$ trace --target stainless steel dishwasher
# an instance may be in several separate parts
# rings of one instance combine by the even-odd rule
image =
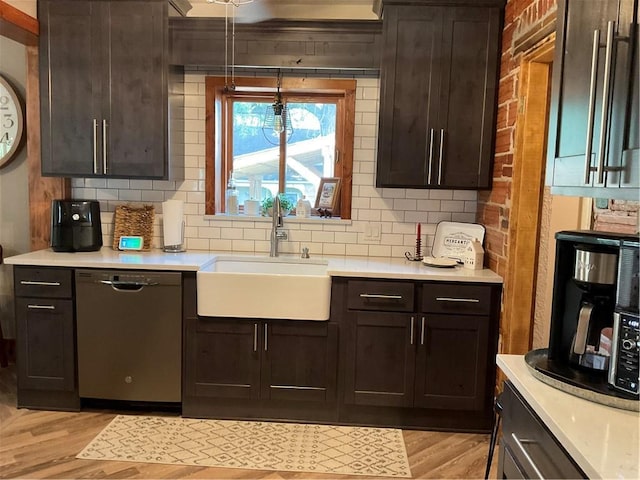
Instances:
[[[152,402],[179,402],[181,398],[181,317],[182,301],[181,272],[126,271],[102,270],[75,270],[76,296],[78,365],[79,394],[84,398]]]

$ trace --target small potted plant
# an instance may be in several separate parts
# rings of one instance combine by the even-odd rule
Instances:
[[[283,216],[287,215],[293,210],[295,206],[293,202],[283,194],[281,192],[278,196],[280,200],[281,212]],[[273,216],[273,203],[274,199],[272,197],[268,197],[263,200],[262,205],[262,211],[264,215],[269,216]]]

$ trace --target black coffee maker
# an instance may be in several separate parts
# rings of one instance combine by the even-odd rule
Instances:
[[[637,399],[638,358],[637,349],[623,351],[620,347],[621,328],[616,321],[626,304],[624,299],[638,297],[638,274],[637,270],[638,236],[590,231],[564,231],[556,233],[556,255],[549,345],[548,349],[533,350],[524,357],[527,363],[537,371],[552,379],[603,395],[632,399]],[[618,367],[622,362],[633,363],[626,388],[622,388],[611,380],[611,371],[624,370]],[[629,268],[627,264],[637,266]],[[632,384],[635,389],[628,388]]]

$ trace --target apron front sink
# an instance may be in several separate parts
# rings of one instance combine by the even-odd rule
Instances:
[[[327,262],[295,258],[247,256],[249,257],[218,257],[215,262],[208,267],[197,272],[197,310],[199,316],[325,321],[329,319],[330,305],[331,278],[327,273]]]

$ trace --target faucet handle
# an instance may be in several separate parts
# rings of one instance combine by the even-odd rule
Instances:
[[[309,253],[309,248],[307,247],[303,247],[302,249],[301,258],[307,259],[310,258]]]

